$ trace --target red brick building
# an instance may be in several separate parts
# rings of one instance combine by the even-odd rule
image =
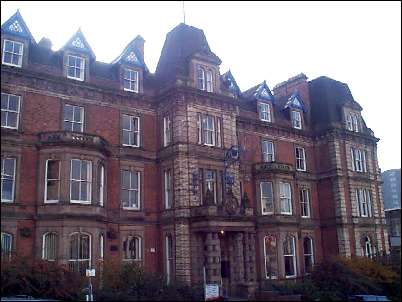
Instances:
[[[74,271],[96,266],[104,260],[138,261],[148,271],[162,272],[169,282],[175,279],[193,283],[202,282],[204,266],[208,282],[222,282],[226,294],[255,289],[274,279],[295,278],[307,273],[314,264],[331,255],[360,256],[389,251],[381,194],[381,185],[376,150],[377,139],[364,122],[360,106],[354,99],[347,85],[324,76],[310,81],[302,74],[277,85],[271,91],[265,81],[241,93],[231,72],[221,74],[219,68],[221,61],[211,50],[202,30],[181,23],[168,33],[155,74],[149,71],[144,61],[144,39],[138,35],[111,64],[100,63],[80,30],[59,51],[51,51],[51,42],[45,38],[37,43],[18,12],[2,25],[1,46],[1,242],[3,258],[12,252],[67,264]]]

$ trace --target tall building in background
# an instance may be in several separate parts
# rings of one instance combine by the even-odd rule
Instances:
[[[389,241],[391,252],[394,262],[398,261],[400,264],[401,248],[401,169],[393,169],[382,172],[383,190],[383,196],[386,219],[388,225]]]
[[[36,42],[18,11],[2,25],[1,48],[1,244],[3,258],[15,252],[19,256],[36,257],[66,265],[73,271],[84,272],[87,267],[101,268],[104,261],[115,260],[138,263],[148,271],[164,273],[167,283],[177,280],[195,284],[203,281],[204,268],[208,282],[222,282],[224,293],[233,295],[253,292],[271,282],[299,277],[307,273],[324,258],[337,255],[371,257],[377,253],[389,253],[389,248],[381,191],[381,177],[377,159],[377,139],[364,122],[361,109],[346,84],[323,76],[309,81],[303,73],[277,85],[271,90],[265,80],[242,93],[230,71],[221,74],[219,57],[212,51],[202,30],[181,23],[167,34],[155,74],[149,71],[144,60],[144,39],[137,35],[111,64],[99,62],[81,31],[76,32],[61,49],[54,51],[48,38]]]

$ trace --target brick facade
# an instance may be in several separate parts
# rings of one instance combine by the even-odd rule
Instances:
[[[151,74],[143,61],[144,51],[142,37],[135,38],[112,64],[107,64],[95,61],[80,31],[70,41],[80,38],[84,48],[75,48],[69,43],[56,53],[31,39],[19,12],[9,20],[21,22],[22,32],[11,31],[8,20],[2,27],[2,39],[21,41],[25,44],[22,67],[9,66],[3,62],[1,71],[2,109],[1,149],[2,167],[10,159],[15,161],[12,199],[1,203],[1,232],[12,235],[12,250],[21,255],[33,255],[39,258],[44,256],[44,235],[51,231],[57,234],[57,262],[67,264],[73,260],[70,249],[72,234],[87,234],[90,238],[90,265],[94,267],[99,260],[119,259],[123,261],[137,261],[147,270],[167,274],[169,253],[173,258],[172,279],[193,283],[202,282],[204,269],[209,282],[222,282],[226,294],[250,293],[273,279],[301,276],[306,273],[306,254],[311,254],[314,264],[333,255],[356,256],[365,255],[366,237],[371,240],[372,252],[389,252],[381,194],[381,184],[376,151],[377,140],[360,115],[361,107],[354,101],[346,84],[324,77],[310,81],[302,74],[275,86],[272,95],[265,82],[240,94],[231,72],[221,75],[219,69],[220,59],[211,51],[202,30],[181,24],[168,34],[156,72]],[[85,176],[89,202],[72,203],[73,160],[90,163],[90,176]],[[9,95],[20,96],[19,121],[16,129],[3,127],[3,100]],[[57,202],[46,202],[45,192],[50,183],[45,181],[49,159],[59,162],[59,190]],[[83,108],[83,132],[72,132],[64,130],[66,104]],[[85,80],[67,79],[66,61],[71,53],[85,57]],[[138,147],[125,146],[123,114],[139,118]],[[123,205],[124,184],[123,173],[130,173],[139,179],[128,194],[135,194],[138,207],[126,209]],[[240,156],[226,169],[234,183],[225,183],[225,153],[233,146],[239,146]],[[124,74],[126,67],[137,72],[138,93],[125,91]],[[356,190],[369,189],[371,213],[363,218]],[[270,183],[273,213],[263,213],[261,183]],[[365,170],[357,173],[350,149],[355,147],[365,153]],[[272,141],[274,148],[274,162],[263,162],[262,140]],[[166,209],[166,190],[165,171],[172,171],[172,206]],[[350,111],[358,113],[360,131],[350,131],[345,117]],[[270,104],[271,122],[261,121],[259,102]],[[301,192],[303,188],[309,192],[308,217],[302,217]],[[305,169],[297,170],[296,147],[303,148]],[[301,130],[291,126],[292,110],[301,112]],[[171,141],[165,146],[165,116],[171,117]],[[173,239],[173,251],[167,251],[166,238],[170,234]],[[276,267],[275,278],[267,277],[270,266]],[[273,251],[272,261],[265,256],[269,249]],[[200,68],[204,68],[205,79],[200,80]],[[286,197],[286,188],[290,188],[289,205]],[[137,59],[134,63],[124,59],[130,56]],[[269,248],[266,242],[269,235],[272,240]],[[136,246],[132,238],[138,238],[140,244]],[[306,251],[311,241],[312,253]],[[102,183],[100,168],[105,171]]]

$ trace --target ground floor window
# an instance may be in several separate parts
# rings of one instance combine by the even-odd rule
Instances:
[[[70,235],[70,248],[69,267],[71,271],[78,272],[82,275],[86,275],[86,269],[89,269],[91,265],[91,238],[89,234],[79,233],[74,233]]]
[[[285,268],[285,277],[287,278],[294,277],[297,275],[296,270],[296,263],[295,242],[295,238],[292,236],[288,236],[285,240],[283,244],[283,253]]]

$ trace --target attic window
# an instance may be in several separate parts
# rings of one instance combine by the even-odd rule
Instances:
[[[84,81],[85,63],[85,59],[82,57],[74,56],[72,55],[68,55],[67,64],[67,78],[73,79],[81,81]]]
[[[208,70],[206,70],[202,67],[198,67],[197,72],[197,88],[201,90],[205,90],[208,92],[213,92],[213,78],[212,71]]]
[[[271,109],[270,104],[261,102],[259,102],[258,105],[258,109],[259,117],[261,121],[271,122],[272,121],[271,116]]]
[[[124,90],[126,91],[137,92],[138,94],[138,72],[130,69],[124,69]]]
[[[292,109],[291,114],[292,127],[296,129],[302,129],[302,124],[301,115],[300,111],[293,110]]]
[[[22,67],[23,48],[23,44],[19,42],[4,39],[3,50],[3,54],[2,63],[6,65],[18,67]]]
[[[348,130],[350,131],[359,132],[359,116],[357,113],[353,112],[350,112],[346,114],[346,125]]]

